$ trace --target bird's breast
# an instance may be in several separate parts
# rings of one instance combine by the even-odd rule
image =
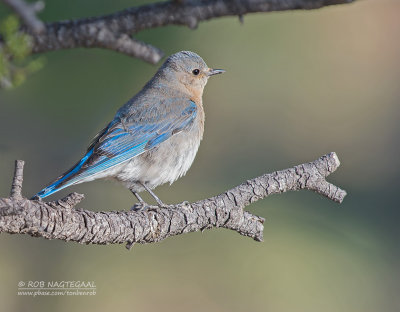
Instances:
[[[136,181],[146,183],[151,189],[165,183],[172,183],[180,177],[186,174],[193,162],[197,153],[203,135],[204,127],[204,113],[202,110],[196,117],[191,127],[174,135],[167,140],[161,143],[156,147],[130,160],[122,169],[117,179],[126,184],[130,188],[134,187]]]

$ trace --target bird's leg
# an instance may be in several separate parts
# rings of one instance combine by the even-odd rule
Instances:
[[[131,210],[137,211],[142,210],[143,210],[149,207],[149,206],[141,197],[137,192],[131,189],[131,191],[139,201],[139,202],[132,206]]]
[[[141,204],[146,204],[146,203],[137,192],[133,191],[132,192],[139,201]]]
[[[163,207],[164,208],[168,206],[169,205],[164,204],[161,200],[162,199],[158,198],[156,194],[144,183],[140,182],[140,184],[144,187],[146,191],[150,193],[150,194],[156,201],[159,207]]]

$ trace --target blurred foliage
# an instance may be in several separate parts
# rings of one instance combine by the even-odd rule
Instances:
[[[26,80],[27,76],[41,69],[44,64],[44,57],[39,57],[32,60],[29,56],[31,52],[30,36],[19,31],[20,23],[16,15],[9,15],[0,21],[0,34],[4,42],[4,43],[0,45],[0,88],[13,88],[19,86]]]
[[[343,165],[328,179],[349,192],[341,206],[308,191],[273,196],[247,207],[251,212],[266,218],[264,243],[256,243],[231,231],[220,229],[182,235],[155,244],[136,246],[129,252],[124,246],[90,246],[33,238],[28,236],[0,234],[0,311],[117,311],[266,312],[400,312],[399,288],[400,226],[399,194],[400,112],[400,39],[400,0],[368,0],[319,10],[246,15],[242,26],[236,17],[216,19],[202,23],[194,32],[186,27],[171,26],[140,32],[137,39],[154,44],[169,54],[182,50],[192,50],[202,56],[209,66],[226,69],[226,73],[209,80],[204,95],[206,118],[205,135],[193,165],[187,175],[174,183],[157,188],[155,193],[167,203],[199,200],[222,192],[252,177],[309,161],[331,151],[336,151]],[[48,64],[13,92],[0,91],[0,196],[8,195],[15,159],[25,159],[24,195],[29,197],[77,161],[94,135],[105,126],[119,108],[150,79],[158,67],[106,49],[73,49],[45,53]],[[49,199],[54,200],[75,191],[86,195],[79,208],[103,211],[129,209],[134,203],[134,197],[121,185],[104,181],[95,181],[68,188]],[[112,13],[139,3],[126,0],[48,0],[40,18],[47,22]],[[97,296],[79,296],[25,297],[16,295],[18,281],[93,280],[97,287]],[[0,20],[9,15],[5,10],[0,13]]]

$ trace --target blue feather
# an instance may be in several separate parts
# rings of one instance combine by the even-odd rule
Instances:
[[[83,165],[87,160],[93,153],[93,147],[78,163],[78,164],[65,174],[59,178],[54,182],[33,196],[33,198],[38,198],[36,197],[42,198],[46,197],[70,185],[71,184],[66,184],[61,187],[57,187],[61,184],[67,179],[80,170]]]

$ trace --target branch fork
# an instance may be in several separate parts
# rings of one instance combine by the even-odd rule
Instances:
[[[45,5],[44,1],[37,1],[33,3],[28,3],[23,0],[2,0],[5,4],[11,8],[21,19],[24,23],[32,32],[32,33],[37,35],[44,32],[46,29],[45,24],[35,15],[40,12],[44,9]]]

